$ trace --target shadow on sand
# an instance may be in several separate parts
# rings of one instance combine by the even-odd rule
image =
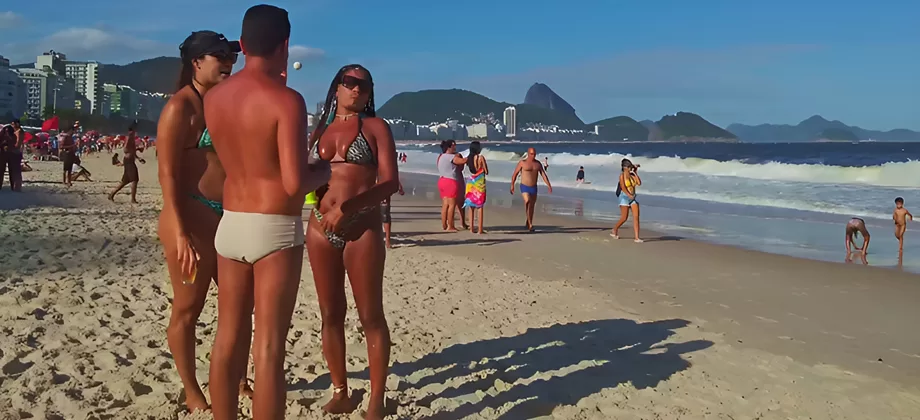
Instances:
[[[691,322],[681,319],[674,319],[643,323],[625,319],[608,319],[556,325],[526,330],[523,334],[454,345],[411,362],[394,364],[390,373],[401,377],[399,391],[415,390],[414,394],[423,396],[409,404],[428,407],[439,399],[454,399],[455,404],[437,404],[457,407],[451,410],[435,412],[431,418],[444,419],[460,419],[476,414],[487,408],[497,409],[509,404],[515,404],[501,414],[491,413],[488,417],[507,419],[533,418],[548,415],[559,406],[576,404],[581,400],[603,390],[627,383],[638,389],[654,387],[674,374],[689,368],[691,364],[683,355],[712,347],[712,341],[698,340],[681,343],[664,343],[675,334],[674,330],[688,326]],[[318,389],[328,384],[328,375],[323,375],[313,382]],[[367,379],[369,373],[365,370],[354,376]]]

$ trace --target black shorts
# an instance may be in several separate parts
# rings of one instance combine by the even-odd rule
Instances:
[[[62,157],[63,167],[63,171],[66,173],[71,173],[74,165],[77,161],[77,156],[72,152],[64,152]]]

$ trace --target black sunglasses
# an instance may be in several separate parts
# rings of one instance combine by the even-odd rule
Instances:
[[[361,92],[369,92],[373,87],[373,83],[367,80],[348,75],[342,75],[341,85],[348,89],[354,89],[357,85]]]
[[[210,53],[203,54],[205,55],[209,55],[222,62],[228,61],[232,64],[236,64],[238,59],[238,53],[218,52],[214,52]]]

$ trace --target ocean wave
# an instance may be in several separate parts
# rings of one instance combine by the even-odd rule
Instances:
[[[653,187],[644,185],[639,193],[640,197],[644,195],[711,202],[723,204],[764,207],[806,211],[847,216],[856,216],[886,220],[890,218],[890,214],[884,214],[861,208],[816,201],[812,199],[779,198],[774,196],[767,196],[761,197],[729,191],[719,192],[671,191],[657,190]],[[616,186],[603,183],[579,184],[569,181],[557,181],[553,183],[557,187],[609,192],[612,200]],[[401,167],[399,171],[437,176],[437,171],[432,164],[432,168]],[[493,174],[488,177],[489,181],[504,183],[510,183],[510,177],[502,176]],[[749,191],[757,192],[756,188]]]
[[[683,173],[707,176],[722,176],[774,181],[802,182],[824,184],[849,184],[909,188],[920,188],[920,161],[892,162],[874,166],[850,167],[816,164],[793,164],[777,162],[757,163],[746,163],[738,160],[724,161],[701,158],[666,157],[646,158],[614,153],[582,155],[565,153],[540,155],[548,158],[551,166],[584,166],[589,173],[591,168],[602,169],[606,172],[618,169],[622,158],[628,158],[640,165],[643,172],[654,173]],[[513,162],[522,158],[522,154],[485,148],[483,154],[488,160]],[[437,156],[433,153],[421,152],[421,154]]]

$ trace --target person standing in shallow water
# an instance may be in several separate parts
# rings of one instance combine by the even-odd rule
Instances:
[[[157,130],[157,149],[165,153],[158,155],[158,175],[163,197],[163,208],[159,217],[158,235],[163,247],[173,291],[170,319],[167,329],[167,340],[185,391],[187,408],[191,411],[210,408],[196,376],[196,324],[205,303],[211,281],[217,282],[217,265],[214,237],[223,209],[221,204],[225,174],[214,152],[204,119],[203,96],[215,86],[228,77],[240,51],[239,45],[212,31],[198,31],[192,33],[180,46],[181,67],[177,90],[161,112]],[[252,395],[244,377],[240,384],[243,394]],[[116,152],[113,157],[112,165],[121,165]]]
[[[350,400],[346,374],[345,321],[347,305],[344,285],[346,273],[351,284],[358,313],[367,341],[371,389],[365,419],[382,419],[385,415],[385,395],[390,353],[390,335],[383,307],[383,274],[386,255],[379,204],[398,191],[399,185],[395,143],[388,124],[376,115],[374,100],[374,84],[370,72],[362,66],[353,64],[342,67],[335,75],[328,91],[323,112],[311,137],[312,158],[331,162],[332,174],[328,185],[318,190],[319,203],[314,208],[307,231],[307,246],[322,317],[322,346],[334,390],[332,398],[323,408],[327,413],[342,414],[356,410]]]
[[[520,174],[521,180],[520,190],[524,201],[526,222],[525,220],[525,226],[528,231],[534,231],[533,218],[538,192],[537,183],[538,177],[541,177],[548,188],[548,193],[552,195],[552,187],[547,175],[543,166],[536,158],[536,153],[535,149],[531,147],[527,151],[526,157],[517,164],[512,177],[511,186],[511,194],[513,195],[517,179]]]

